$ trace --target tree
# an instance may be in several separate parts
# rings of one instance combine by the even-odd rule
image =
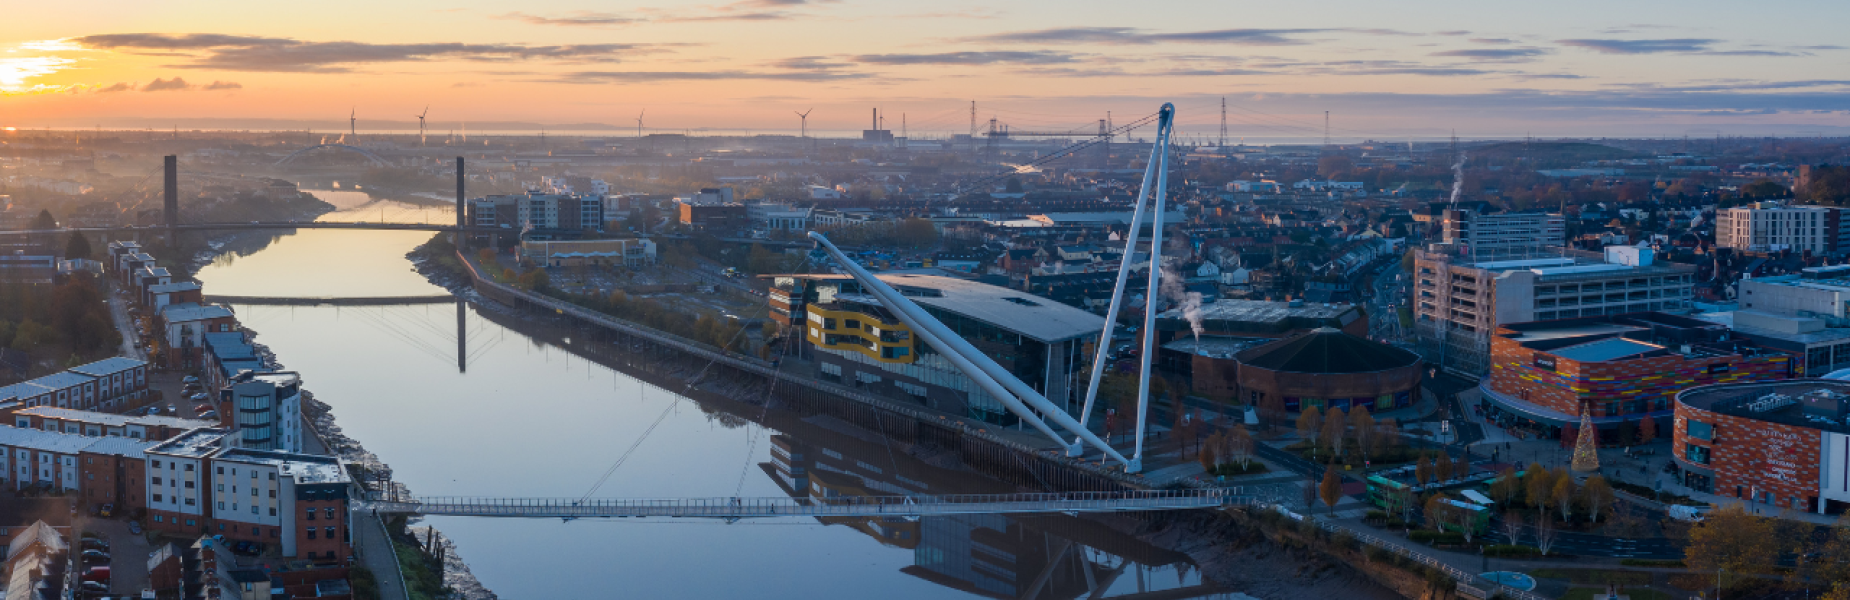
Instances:
[[[1640,444],[1648,443],[1656,438],[1658,433],[1656,419],[1647,417],[1638,422],[1638,439]]]
[[[1422,452],[1416,460],[1415,469],[1415,479],[1418,484],[1423,485],[1428,483],[1432,480],[1433,472],[1433,467],[1426,452]]]
[[[1817,558],[1812,562],[1816,567],[1819,579],[1826,581],[1850,582],[1850,513],[1839,517],[1831,527],[1825,539],[1813,549],[1817,554]],[[1840,584],[1835,591],[1850,592],[1850,586]]]
[[[1241,466],[1242,470],[1250,468],[1250,464],[1256,444],[1254,439],[1243,424],[1236,424],[1229,432],[1224,441],[1224,446],[1231,458]]]
[[[921,218],[913,217],[900,222],[894,232],[894,242],[902,246],[912,248],[923,248],[935,245],[938,239],[938,232],[931,221]]]
[[[1546,511],[1554,486],[1553,478],[1550,472],[1537,463],[1531,463],[1524,473],[1525,498],[1528,503],[1540,511]]]
[[[1595,475],[1588,478],[1582,488],[1582,496],[1589,513],[1589,522],[1598,522],[1602,512],[1606,507],[1611,505],[1615,496],[1611,486],[1603,476]]]
[[[1456,475],[1454,463],[1448,453],[1440,451],[1434,466],[1434,471],[1435,479],[1439,481],[1449,481],[1454,479]]]
[[[1427,527],[1437,530],[1441,528],[1443,524],[1449,521],[1448,513],[1453,507],[1443,502],[1441,496],[1436,493],[1428,497],[1423,507],[1423,519]]]
[[[1554,474],[1555,483],[1551,495],[1551,500],[1559,507],[1564,523],[1570,519],[1573,501],[1576,490],[1576,485],[1572,477],[1563,471]]]
[[[1296,430],[1299,436],[1309,441],[1313,450],[1317,447],[1320,430],[1320,412],[1313,407],[1303,406],[1299,415],[1295,421]]]
[[[1370,453],[1371,443],[1375,436],[1375,430],[1376,424],[1374,419],[1367,408],[1358,406],[1349,411],[1350,428],[1355,436],[1357,449],[1363,453],[1365,461]]]
[[[1516,475],[1514,466],[1506,466],[1489,488],[1492,496],[1499,504],[1508,505],[1520,490],[1520,482]]]
[[[1333,507],[1341,498],[1341,480],[1333,465],[1327,467],[1323,478],[1318,488],[1319,497],[1332,513]]]
[[[58,228],[58,223],[48,209],[43,209],[36,217],[31,224],[30,228],[34,230],[50,230]]]
[[[92,250],[87,238],[81,232],[72,231],[66,246],[64,258],[68,260],[85,259],[91,258]]]
[[[1544,512],[1539,514],[1535,527],[1535,531],[1537,542],[1537,547],[1543,555],[1547,555],[1558,536],[1558,530],[1554,527],[1548,514]]]
[[[1684,562],[1692,570],[1698,572],[1714,572],[1723,571],[1734,574],[1762,574],[1770,571],[1779,552],[1774,526],[1770,519],[1749,514],[1743,504],[1736,503],[1722,506],[1707,513],[1701,526],[1689,528]]]
[[[1209,435],[1197,455],[1197,460],[1207,474],[1214,475],[1223,458],[1218,453],[1224,442],[1225,434],[1217,432]]]
[[[1517,544],[1525,527],[1525,518],[1519,511],[1513,510],[1508,510],[1503,517],[1501,525],[1503,532],[1506,537],[1506,543],[1514,545]]]
[[[1326,409],[1323,421],[1323,431],[1322,436],[1328,445],[1332,457],[1341,458],[1346,426],[1343,411],[1333,406]]]

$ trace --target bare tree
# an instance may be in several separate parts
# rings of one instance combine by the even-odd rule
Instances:
[[[1323,426],[1323,436],[1327,441],[1332,457],[1341,458],[1343,451],[1343,443],[1346,432],[1346,423],[1342,410],[1332,406],[1326,410]]]
[[[1243,424],[1238,424],[1231,430],[1229,435],[1224,440],[1226,454],[1239,464],[1243,471],[1249,468],[1256,442],[1247,430]]]
[[[1538,517],[1535,528],[1538,549],[1546,556],[1549,552],[1558,535],[1558,530],[1554,528],[1549,515],[1544,511]]]
[[[1506,537],[1509,544],[1517,544],[1525,527],[1525,519],[1520,511],[1512,510],[1508,510],[1504,516],[1501,525],[1503,532]]]
[[[1583,499],[1588,509],[1590,522],[1598,522],[1604,508],[1612,504],[1614,498],[1614,494],[1610,485],[1603,476],[1595,475],[1588,478],[1582,488]]]
[[[1371,452],[1376,426],[1376,422],[1367,408],[1359,406],[1351,409],[1349,414],[1350,426],[1356,439],[1356,448],[1363,453],[1364,461]]]

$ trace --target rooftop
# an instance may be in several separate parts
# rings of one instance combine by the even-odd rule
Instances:
[[[1238,352],[1277,340],[1269,338],[1248,338],[1208,337],[1197,340],[1192,337],[1185,337],[1162,345],[1164,349],[1217,359],[1233,359]]]
[[[99,454],[138,457],[156,442],[123,437],[95,437],[16,427],[0,426],[0,445],[33,449],[64,454],[73,454],[86,451]]]
[[[1550,353],[1563,358],[1581,362],[1604,362],[1635,357],[1654,352],[1664,351],[1665,347],[1618,337],[1613,337],[1552,350]]]
[[[1841,434],[1850,434],[1850,381],[1819,379],[1795,379],[1761,383],[1708,385],[1687,389],[1677,395],[1677,402],[1694,408],[1743,418],[1828,431]]]
[[[1217,320],[1259,322],[1279,322],[1291,318],[1333,319],[1355,311],[1354,305],[1335,303],[1298,303],[1267,301],[1232,299],[1221,299],[1201,306],[1201,317],[1205,320]],[[1182,310],[1174,309],[1158,314],[1159,318],[1172,319],[1182,318]]]
[[[881,281],[898,290],[907,298],[927,309],[947,312],[982,322],[1046,343],[1088,336],[1096,337],[1103,330],[1104,320],[1098,315],[1044,298],[997,286],[949,277],[932,275],[883,273],[876,275]],[[879,304],[871,294],[838,294],[836,299],[866,304]]]
[[[139,360],[123,357],[114,357],[71,368],[69,371],[96,377],[100,377],[134,369],[149,366],[146,361]]]
[[[1304,334],[1279,340],[1239,353],[1237,359],[1244,365],[1275,371],[1302,373],[1368,373],[1412,366],[1422,361],[1419,356],[1409,351],[1365,339],[1334,328],[1323,327]]]
[[[266,465],[276,467],[281,475],[292,476],[298,484],[327,483],[344,483],[349,480],[337,457],[286,452],[255,450],[239,448],[228,448],[213,458],[219,461],[235,461],[247,464]]]
[[[184,281],[151,286],[147,289],[151,293],[169,293],[186,291],[201,290],[202,286],[198,282]]]
[[[94,376],[66,371],[45,376],[26,381],[25,384],[51,390],[65,389],[80,385],[95,380]]]
[[[200,305],[192,303],[169,304],[162,309],[162,315],[168,323],[186,322],[229,317],[235,316],[228,307],[221,305]]]
[[[161,426],[180,429],[194,429],[214,426],[216,421],[188,419],[164,416],[135,416],[43,406],[17,410],[15,414],[39,416],[45,418],[94,423],[110,427],[119,427],[131,424],[147,426]]]
[[[191,430],[148,449],[149,453],[192,458],[205,457],[218,449],[224,437],[228,434],[229,430],[215,427]]]

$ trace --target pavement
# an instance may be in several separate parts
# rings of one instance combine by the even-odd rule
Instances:
[[[355,503],[355,508],[350,520],[354,533],[354,547],[360,564],[372,572],[379,585],[380,598],[384,600],[408,600],[408,589],[404,583],[397,558],[381,519],[359,503]]]

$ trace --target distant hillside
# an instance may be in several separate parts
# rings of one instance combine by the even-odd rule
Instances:
[[[1525,158],[1538,162],[1557,163],[1561,162],[1576,163],[1593,160],[1607,160],[1634,157],[1636,153],[1615,147],[1598,144],[1574,142],[1504,142],[1464,150],[1470,158],[1506,159]]]

